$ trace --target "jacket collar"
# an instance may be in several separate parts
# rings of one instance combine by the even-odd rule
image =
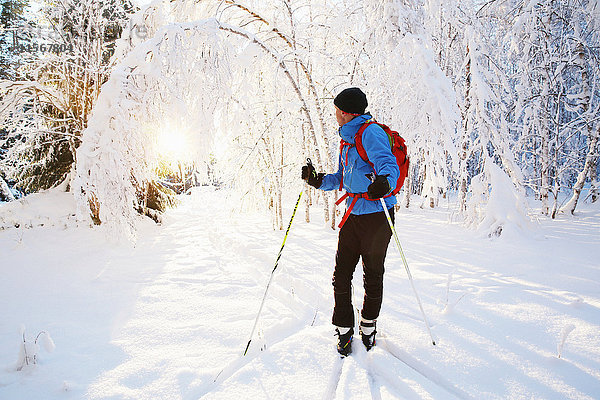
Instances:
[[[339,128],[339,134],[342,139],[347,142],[354,144],[355,142],[355,136],[361,126],[367,121],[373,117],[368,114],[364,114],[356,117]]]

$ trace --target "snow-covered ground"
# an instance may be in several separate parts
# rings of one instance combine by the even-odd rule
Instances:
[[[438,346],[432,346],[397,250],[391,242],[386,267],[384,303],[378,323],[379,345],[368,354],[356,340],[354,354],[342,363],[336,355],[330,317],[332,306],[331,280],[337,233],[317,222],[306,224],[301,208],[292,227],[248,355],[242,355],[285,232],[272,230],[268,214],[244,214],[236,206],[239,200],[225,191],[201,188],[182,198],[182,206],[168,212],[162,226],[141,222],[139,239],[135,245],[108,240],[102,230],[76,226],[72,215],[75,206],[69,194],[52,192],[26,197],[26,206],[16,202],[0,205],[0,226],[22,226],[0,230],[0,399],[388,399],[592,399],[600,397],[600,205],[583,205],[575,218],[562,215],[556,220],[539,219],[533,231],[522,235],[511,232],[493,241],[449,221],[451,211],[443,207],[435,210],[403,209],[397,215],[397,230]],[[35,350],[32,343],[40,331],[46,331],[56,345],[39,348],[36,365],[20,366],[23,327],[30,358]],[[354,279],[355,300],[362,298],[360,265]],[[284,218],[287,224],[297,194],[291,193]]]

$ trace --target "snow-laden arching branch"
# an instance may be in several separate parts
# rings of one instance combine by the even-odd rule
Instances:
[[[255,44],[274,60],[281,69],[292,87],[302,105],[301,110],[305,117],[315,144],[318,143],[316,132],[312,117],[310,113],[310,109],[305,98],[292,74],[289,70],[286,64],[279,54],[274,51],[256,37],[236,27],[219,23],[219,29],[248,39],[251,43]],[[319,164],[327,163],[327,158],[324,159],[317,147],[315,150]]]
[[[302,105],[302,111],[309,126],[310,137],[314,144],[313,153],[317,164],[331,170],[333,165],[329,156],[328,142],[324,139],[326,135],[326,128],[320,103],[320,98],[309,68],[305,63],[301,54],[297,54],[294,49],[297,43],[292,41],[277,27],[256,11],[237,1],[229,0],[180,0],[175,2],[164,0],[156,0],[131,18],[130,28],[123,33],[123,38],[117,46],[117,57],[122,57],[147,36],[153,36],[158,29],[165,24],[176,22],[188,22],[209,18],[213,18],[217,21],[221,29],[245,38],[258,46],[280,66],[291,84]],[[288,64],[300,66],[310,95],[303,93],[302,88],[304,83],[293,77]],[[284,53],[291,51],[292,57],[288,60],[283,58]],[[315,125],[315,120],[319,120],[319,125]],[[144,33],[140,38],[140,29]],[[250,25],[257,27],[252,30]]]
[[[123,232],[129,235],[134,233],[133,223],[137,209],[144,206],[144,187],[155,178],[159,150],[157,145],[160,135],[182,129],[190,142],[190,156],[197,159],[207,156],[214,133],[213,117],[219,98],[225,98],[230,71],[229,59],[231,51],[214,19],[193,23],[172,24],[160,29],[154,37],[134,48],[113,71],[109,80],[103,87],[86,129],[82,136],[82,143],[77,152],[76,178],[74,182],[74,192],[78,198],[80,215],[92,213],[95,220],[118,228],[127,227]]]
[[[144,207],[143,193],[145,185],[153,179],[158,157],[156,148],[152,146],[164,122],[160,119],[175,120],[170,129],[183,129],[210,132],[213,127],[215,110],[232,95],[230,86],[232,65],[230,59],[236,51],[231,43],[240,43],[239,39],[258,48],[285,77],[301,105],[300,109],[316,144],[316,134],[312,116],[304,94],[280,54],[250,32],[212,19],[197,22],[173,23],[158,30],[153,38],[136,46],[115,69],[109,81],[103,88],[78,152],[76,192],[80,197],[80,209],[83,214],[90,207],[95,221],[117,225],[122,218],[132,227],[135,210]],[[207,134],[199,147],[203,151],[194,155],[195,159],[206,159],[215,132]],[[190,124],[197,109],[201,109],[202,121]]]
[[[116,60],[122,60],[148,37],[154,37],[161,27],[173,23],[191,23],[208,18],[218,21],[219,29],[240,43],[238,50],[244,52],[248,42],[263,53],[260,67],[255,63],[246,66],[254,69],[255,76],[262,76],[260,85],[276,85],[271,76],[265,80],[264,72],[258,68],[272,68],[264,64],[267,58],[276,66],[275,79],[281,74],[285,80],[278,90],[277,100],[284,107],[295,107],[299,116],[293,116],[286,130],[295,129],[303,137],[302,144],[304,157],[310,156],[320,168],[330,171],[334,170],[333,162],[337,157],[332,153],[329,132],[336,132],[324,120],[322,105],[323,99],[321,83],[318,88],[310,62],[309,52],[303,42],[296,42],[293,35],[286,34],[275,22],[280,23],[282,21],[269,21],[252,7],[240,4],[240,2],[210,0],[198,1],[184,0],[174,1],[156,0],[133,16],[116,47]],[[324,197],[324,208],[330,210],[328,199]],[[256,87],[245,95],[251,95],[258,92]],[[269,110],[263,115],[268,119],[273,110]],[[291,94],[282,93],[287,90],[292,90]],[[240,85],[232,83],[232,88]],[[254,127],[250,126],[250,130],[255,131]]]
[[[377,11],[369,14],[367,18],[372,31],[364,45],[370,62],[361,61],[361,68],[367,79],[367,89],[374,94],[372,111],[376,117],[399,130],[407,141],[413,171],[420,170],[409,175],[409,180],[405,184],[404,203],[407,207],[410,201],[411,185],[422,188],[423,204],[434,207],[442,193],[446,193],[450,183],[450,172],[456,160],[455,136],[460,117],[455,92],[450,78],[446,76],[436,61],[430,36],[424,26],[424,11],[414,3],[385,2]]]

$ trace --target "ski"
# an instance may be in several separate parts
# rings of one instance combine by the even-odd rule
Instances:
[[[472,399],[470,395],[454,385],[438,373],[419,361],[413,358],[408,354],[403,351],[389,340],[387,336],[381,335],[378,341],[379,347],[385,351],[386,353],[395,358],[429,381],[456,397],[463,400]]]
[[[348,356],[344,356],[338,355],[335,359],[333,370],[330,377],[325,393],[322,400],[328,400],[335,399],[337,389],[342,372],[343,368],[344,361]]]

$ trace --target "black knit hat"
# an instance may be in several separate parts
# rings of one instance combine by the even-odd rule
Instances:
[[[360,89],[355,87],[345,89],[336,96],[334,100],[334,104],[341,110],[347,113],[352,114],[364,114],[365,111],[368,104],[366,96]]]

